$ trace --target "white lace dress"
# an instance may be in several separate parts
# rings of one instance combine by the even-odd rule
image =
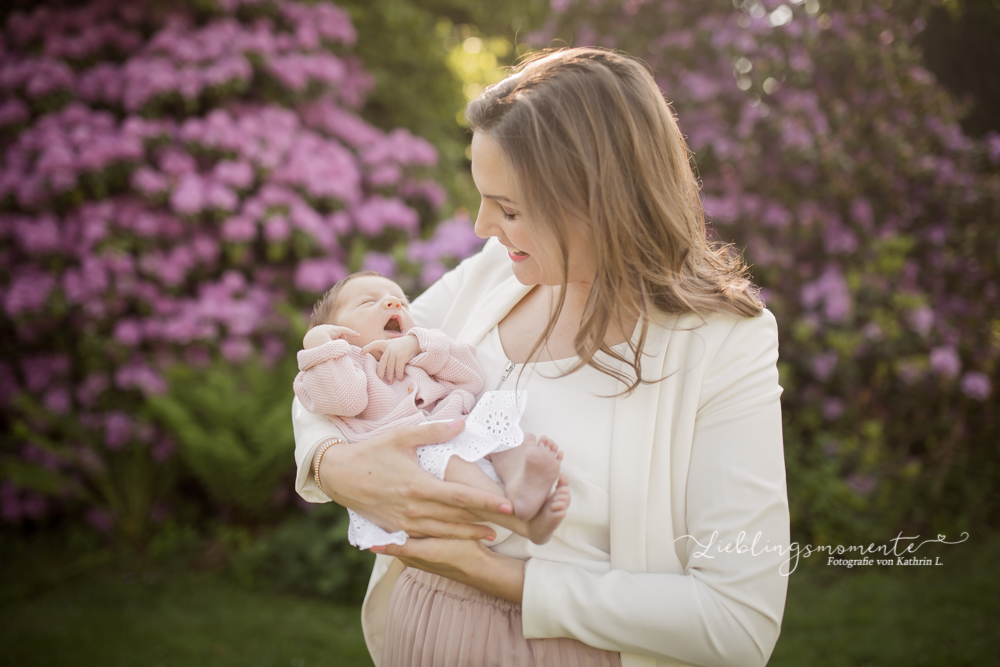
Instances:
[[[492,480],[499,481],[489,461],[483,458],[488,454],[507,450],[520,445],[525,436],[519,424],[527,402],[527,391],[489,391],[484,393],[466,419],[465,429],[455,438],[445,443],[424,446],[417,448],[418,461],[423,468],[442,480],[449,460],[453,456],[457,456],[466,461],[477,463]],[[408,537],[405,531],[388,532],[349,509],[350,520],[348,537],[351,544],[361,549],[368,549],[374,546],[392,544],[403,545]]]

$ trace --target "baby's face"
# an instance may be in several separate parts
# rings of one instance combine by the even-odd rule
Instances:
[[[409,310],[409,303],[399,286],[389,279],[377,276],[363,276],[351,280],[344,285],[338,297],[338,307],[334,314],[332,324],[349,328],[360,334],[359,338],[345,337],[349,343],[362,347],[377,340],[388,340],[402,336],[414,325]]]

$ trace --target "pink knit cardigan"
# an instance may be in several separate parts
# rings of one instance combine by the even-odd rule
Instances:
[[[429,419],[454,419],[470,412],[475,404],[475,395],[483,388],[484,378],[476,359],[476,346],[454,341],[440,331],[413,327],[406,334],[417,337],[421,352],[406,365],[404,377],[390,384],[376,375],[378,360],[342,339],[328,342],[318,347],[298,352],[297,358],[300,371],[294,380],[293,389],[300,402],[309,412],[325,415],[336,423],[348,441],[354,442],[380,435],[399,425],[421,423]]]

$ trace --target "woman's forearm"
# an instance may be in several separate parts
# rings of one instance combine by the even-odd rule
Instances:
[[[463,582],[488,594],[520,604],[523,597],[525,561],[507,556],[497,554],[485,547],[482,547],[483,556],[475,562],[468,575],[470,581]]]
[[[480,542],[466,540],[410,539],[403,545],[390,544],[371,548],[373,552],[397,557],[406,565],[439,575],[470,586],[488,594],[517,603],[522,602],[525,577],[525,561],[492,552]]]

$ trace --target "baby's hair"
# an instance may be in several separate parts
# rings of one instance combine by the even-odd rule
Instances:
[[[366,270],[354,273],[347,276],[339,281],[331,288],[315,303],[310,317],[309,326],[310,329],[318,325],[325,324],[330,324],[338,306],[338,297],[341,290],[347,283],[356,278],[370,276],[386,278],[383,274],[375,271]]]

